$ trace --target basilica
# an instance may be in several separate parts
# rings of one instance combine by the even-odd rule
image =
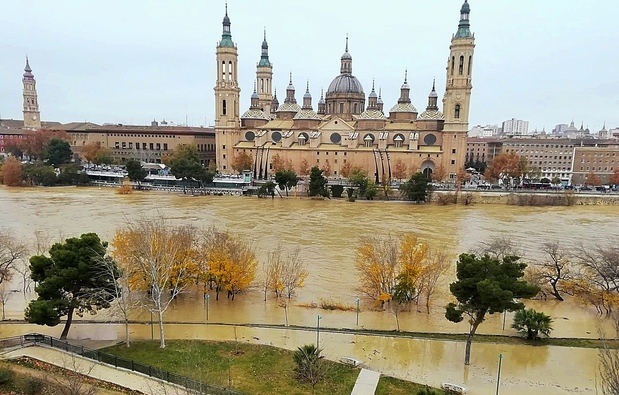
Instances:
[[[398,102],[385,106],[373,83],[370,92],[367,96],[361,83],[353,74],[353,58],[349,51],[347,38],[339,72],[314,108],[308,84],[299,106],[292,74],[281,104],[272,86],[273,67],[269,59],[268,46],[265,33],[249,110],[239,113],[240,90],[237,73],[237,47],[232,40],[230,19],[227,12],[223,20],[223,33],[216,50],[217,62],[217,80],[215,88],[215,127],[218,170],[224,173],[234,173],[235,158],[244,153],[251,156],[253,176],[258,179],[270,178],[279,164],[284,163],[300,175],[306,175],[310,167],[318,166],[329,177],[343,177],[352,168],[361,168],[376,182],[385,182],[395,178],[406,178],[417,171],[441,180],[455,179],[458,171],[463,168],[465,161],[474,46],[474,35],[470,32],[468,0],[461,6],[458,30],[452,37],[446,71],[446,90],[443,96],[441,113],[438,104],[438,96],[433,83],[425,110],[420,114],[409,98],[410,88],[405,71]]]

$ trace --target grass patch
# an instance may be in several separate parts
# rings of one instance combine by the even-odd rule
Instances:
[[[381,376],[374,395],[414,395],[424,389],[433,390],[436,395],[447,395],[447,393],[442,390],[433,388],[415,383],[402,380],[387,376]]]
[[[161,350],[157,341],[133,342],[130,348],[120,345],[101,350],[110,353],[211,384],[251,394],[281,393],[290,394],[312,394],[311,385],[297,383],[293,372],[294,364],[291,351],[268,346],[229,342],[216,342],[185,340],[167,341],[166,349]],[[358,375],[359,369],[326,360],[326,375],[324,380],[316,386],[315,394],[350,394]]]

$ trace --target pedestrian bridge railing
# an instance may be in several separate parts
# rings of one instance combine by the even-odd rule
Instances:
[[[143,374],[150,377],[183,387],[189,392],[199,394],[228,395],[242,395],[242,393],[238,392],[222,387],[206,383],[152,366],[144,364],[108,353],[97,350],[93,350],[80,345],[74,345],[62,340],[46,335],[35,333],[19,336],[0,339],[0,350],[7,349],[16,349],[34,346],[44,346],[53,348],[81,356],[87,359],[118,368],[124,369]]]

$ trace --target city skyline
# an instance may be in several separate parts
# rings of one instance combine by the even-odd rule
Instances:
[[[111,7],[73,2],[29,8],[24,4],[10,4],[0,18],[8,37],[2,45],[4,55],[0,63],[0,117],[21,119],[21,76],[27,53],[36,78],[42,119],[64,122],[79,121],[146,124],[154,118],[194,125],[212,124],[214,120],[213,88],[215,83],[214,50],[220,35],[224,1],[196,2],[183,2],[182,7],[143,7],[146,3],[134,2],[124,7],[120,19],[116,11],[121,2],[113,2]],[[575,4],[566,9],[555,1],[542,4],[526,1],[510,4],[472,0],[471,27],[477,38],[470,125],[496,123],[515,117],[530,120],[530,128],[551,130],[556,123],[583,122],[595,133],[605,121],[607,128],[619,125],[619,118],[613,111],[619,102],[615,93],[619,84],[607,78],[619,58],[611,45],[619,35],[612,27],[612,21],[619,13],[606,1],[597,1],[598,8]],[[370,12],[361,6],[352,17],[342,18],[351,3],[329,5],[331,13],[320,12],[323,1],[301,6],[278,1],[266,2],[269,6],[249,10],[240,2],[229,2],[232,36],[239,49],[239,81],[241,85],[241,112],[248,108],[263,30],[266,25],[270,56],[274,66],[274,86],[281,101],[291,71],[299,100],[308,80],[315,103],[338,70],[339,58],[344,48],[346,33],[350,35],[350,51],[354,59],[354,74],[360,79],[367,97],[374,78],[387,108],[397,100],[405,69],[409,71],[412,102],[419,108],[423,108],[434,77],[441,99],[445,88],[444,67],[448,52],[444,44],[456,30],[460,1],[444,1],[414,6],[400,1]],[[564,37],[555,19],[566,21],[577,14],[580,24],[570,25],[570,37]],[[286,16],[303,12],[307,27]],[[524,21],[518,26],[500,24],[501,17]],[[321,21],[332,29],[315,29],[312,21]],[[585,63],[591,59],[600,59],[604,62]],[[586,72],[588,78],[572,78]],[[26,16],[30,17],[27,24],[21,23]],[[609,12],[600,12],[600,6]]]

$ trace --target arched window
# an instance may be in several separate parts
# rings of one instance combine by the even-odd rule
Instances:
[[[339,108],[340,112],[339,110],[340,113],[344,113],[344,103],[340,103],[340,110]]]
[[[264,93],[264,79],[261,79],[261,93]]]
[[[455,64],[455,57],[452,56],[451,63],[451,73],[453,76]]]
[[[357,107],[358,109],[357,105],[358,107],[357,103],[354,103],[354,113],[357,113]]]
[[[472,56],[469,55],[468,62],[468,66],[467,70],[469,77],[471,74],[472,60]]]
[[[233,80],[232,75],[232,61],[229,61],[228,68],[229,80],[231,81]]]
[[[221,74],[222,72],[222,78],[225,82],[226,78],[226,68],[225,61],[222,61]]]
[[[226,115],[227,113],[227,108],[226,101],[225,98],[222,102],[222,115]]]
[[[455,107],[455,111],[454,116],[455,119],[459,119],[460,117],[460,106],[458,103]]]
[[[459,75],[461,75],[463,74],[464,60],[464,56],[460,56],[459,67]]]

